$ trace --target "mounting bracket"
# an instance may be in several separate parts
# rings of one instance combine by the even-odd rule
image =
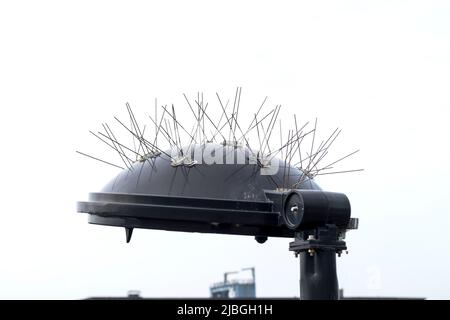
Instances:
[[[296,232],[294,241],[290,243],[289,250],[295,252],[296,256],[300,255],[300,300],[336,300],[339,298],[337,273],[336,266],[336,254],[341,255],[341,253],[347,249],[344,239],[345,235],[345,229],[340,229],[335,225],[329,224],[319,227],[313,229]],[[358,220],[352,219],[350,228],[354,228]]]

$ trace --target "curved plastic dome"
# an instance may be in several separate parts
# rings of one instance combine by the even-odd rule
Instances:
[[[320,187],[299,169],[275,158],[261,159],[247,147],[207,143],[200,145],[195,145],[186,152],[179,150],[173,154],[163,151],[157,154],[148,154],[138,161],[134,162],[131,168],[122,171],[99,192],[89,193],[89,200],[78,202],[77,211],[89,213],[89,222],[95,224],[125,227],[128,242],[133,228],[145,228],[178,231],[251,235],[255,236],[258,242],[264,242],[268,236],[283,237],[293,237],[295,231],[285,223],[282,213],[286,208],[284,204],[292,193],[303,193],[295,204],[289,203],[293,207],[299,208],[309,219],[303,218],[303,213],[299,215],[299,221],[322,220],[327,222],[330,210],[338,211],[339,224],[346,224],[351,211],[346,196],[321,191]]]
[[[265,190],[290,189],[302,178],[302,171],[281,161],[274,158],[265,168],[258,164],[247,147],[226,146],[210,143],[202,145],[196,145],[191,148],[187,158],[191,162],[174,164],[168,155],[170,151],[134,163],[131,170],[124,170],[106,185],[101,192],[106,193],[118,193],[148,195],[158,195],[184,197],[261,201],[266,201]],[[295,188],[302,189],[322,190],[315,182],[303,175],[303,182]]]

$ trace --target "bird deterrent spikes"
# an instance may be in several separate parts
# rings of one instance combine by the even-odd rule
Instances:
[[[281,104],[264,111],[267,100],[266,96],[255,113],[251,115],[249,124],[244,126],[244,116],[248,116],[241,107],[241,96],[242,88],[237,87],[232,104],[229,99],[225,104],[220,95],[216,93],[217,103],[211,104],[205,101],[203,93],[197,93],[196,99],[190,100],[186,94],[182,94],[191,113],[191,126],[187,119],[179,117],[173,104],[169,107],[165,105],[158,106],[156,98],[154,115],[148,115],[150,122],[149,126],[155,130],[146,130],[148,126],[139,124],[129,103],[126,103],[129,124],[115,116],[114,120],[131,137],[132,143],[120,141],[107,123],[102,124],[103,132],[89,132],[95,137],[115,152],[123,165],[119,165],[77,150],[78,153],[90,158],[121,169],[134,170],[134,163],[147,161],[153,164],[157,157],[163,158],[175,167],[180,166],[193,167],[199,163],[191,157],[195,145],[205,146],[210,143],[221,145],[225,148],[248,148],[250,162],[259,165],[261,169],[270,167],[273,159],[278,156],[284,163],[283,168],[283,189],[298,188],[304,183],[315,178],[316,176],[360,171],[364,169],[342,170],[333,170],[337,164],[355,154],[358,150],[349,153],[335,160],[323,165],[331,147],[342,131],[338,127],[324,140],[317,145],[317,119],[315,119],[313,128],[308,128],[309,122],[299,125],[295,114],[293,127],[287,129],[287,134],[282,134],[286,129],[281,122],[280,116]],[[297,168],[302,172],[297,182],[287,186],[292,166]],[[274,141],[278,122],[280,128],[279,139],[279,148]],[[305,145],[307,139],[310,139],[309,145]],[[250,141],[256,142],[251,145]]]

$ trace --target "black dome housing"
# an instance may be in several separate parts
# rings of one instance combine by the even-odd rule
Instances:
[[[167,152],[150,155],[134,163],[130,170],[124,170],[108,183],[99,193],[89,193],[89,201],[77,203],[77,211],[89,213],[89,223],[124,227],[128,229],[137,228],[159,229],[177,231],[251,235],[263,238],[270,236],[285,237],[293,237],[296,230],[310,226],[311,222],[321,225],[332,223],[344,227],[348,224],[350,217],[350,203],[345,195],[337,193],[323,192],[316,183],[297,168],[286,164],[280,160],[272,159],[271,164],[263,165],[260,160],[252,158],[253,153],[247,147],[206,143],[201,145],[195,145],[183,154],[179,154],[180,162],[174,161]],[[196,155],[202,155],[208,150],[212,150],[217,163],[208,164]],[[279,169],[266,173],[274,168],[274,161]],[[286,213],[290,214],[291,219],[286,219]],[[292,199],[295,192],[295,202]]]

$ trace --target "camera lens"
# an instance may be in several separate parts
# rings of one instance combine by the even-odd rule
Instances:
[[[304,212],[304,204],[302,199],[300,195],[296,192],[292,192],[286,199],[284,209],[284,218],[287,226],[291,229],[297,229],[301,222],[303,218]]]

